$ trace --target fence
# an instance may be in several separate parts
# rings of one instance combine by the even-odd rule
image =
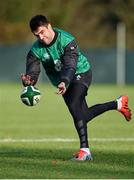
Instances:
[[[25,66],[26,56],[30,46],[29,44],[20,44],[18,45],[14,45],[0,46],[0,82],[15,82],[20,81],[20,74],[24,72],[25,72]],[[86,49],[88,50],[83,50],[84,54],[87,56],[90,61],[92,65],[93,75],[93,81],[96,83],[116,83],[116,49]],[[134,65],[134,61],[133,56],[134,58],[134,52],[132,51],[127,50],[126,57],[126,83],[130,84],[134,83],[134,71],[133,69]],[[40,80],[45,82],[49,82],[44,72],[42,72]]]

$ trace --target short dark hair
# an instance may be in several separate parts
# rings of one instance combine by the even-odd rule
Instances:
[[[50,23],[49,22],[46,16],[42,15],[37,15],[33,17],[32,17],[29,24],[30,28],[32,32],[37,30],[39,26],[43,26],[41,25],[46,26]]]

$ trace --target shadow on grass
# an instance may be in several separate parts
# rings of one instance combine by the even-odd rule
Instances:
[[[61,179],[68,178],[96,178],[98,179],[103,178],[112,179],[116,178],[129,179],[129,178],[134,179],[134,172],[133,168],[134,164],[134,153],[119,152],[105,151],[96,151],[94,154],[94,161],[90,162],[73,162],[69,160],[74,151],[69,149],[60,149],[52,150],[48,149],[18,148],[5,147],[0,149],[0,178],[34,178],[45,178],[49,179],[54,178],[63,178]]]

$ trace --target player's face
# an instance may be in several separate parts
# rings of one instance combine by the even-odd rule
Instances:
[[[39,39],[40,43],[41,42],[48,45],[52,42],[53,39],[55,34],[50,24],[49,23],[47,27],[45,26],[39,26],[37,30],[32,33]]]

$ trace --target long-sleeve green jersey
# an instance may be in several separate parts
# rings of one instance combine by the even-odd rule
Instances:
[[[82,54],[75,40],[75,37],[68,33],[60,29],[56,28],[52,29],[55,31],[55,36],[52,42],[48,45],[46,45],[42,43],[38,40],[35,42],[29,52],[27,57],[26,74],[30,75],[35,81],[37,81],[40,71],[40,63],[42,63],[48,77],[52,83],[53,85],[57,86],[60,82],[64,82],[68,85],[73,79],[75,75],[80,74],[86,72],[90,69],[90,64],[86,57]]]

